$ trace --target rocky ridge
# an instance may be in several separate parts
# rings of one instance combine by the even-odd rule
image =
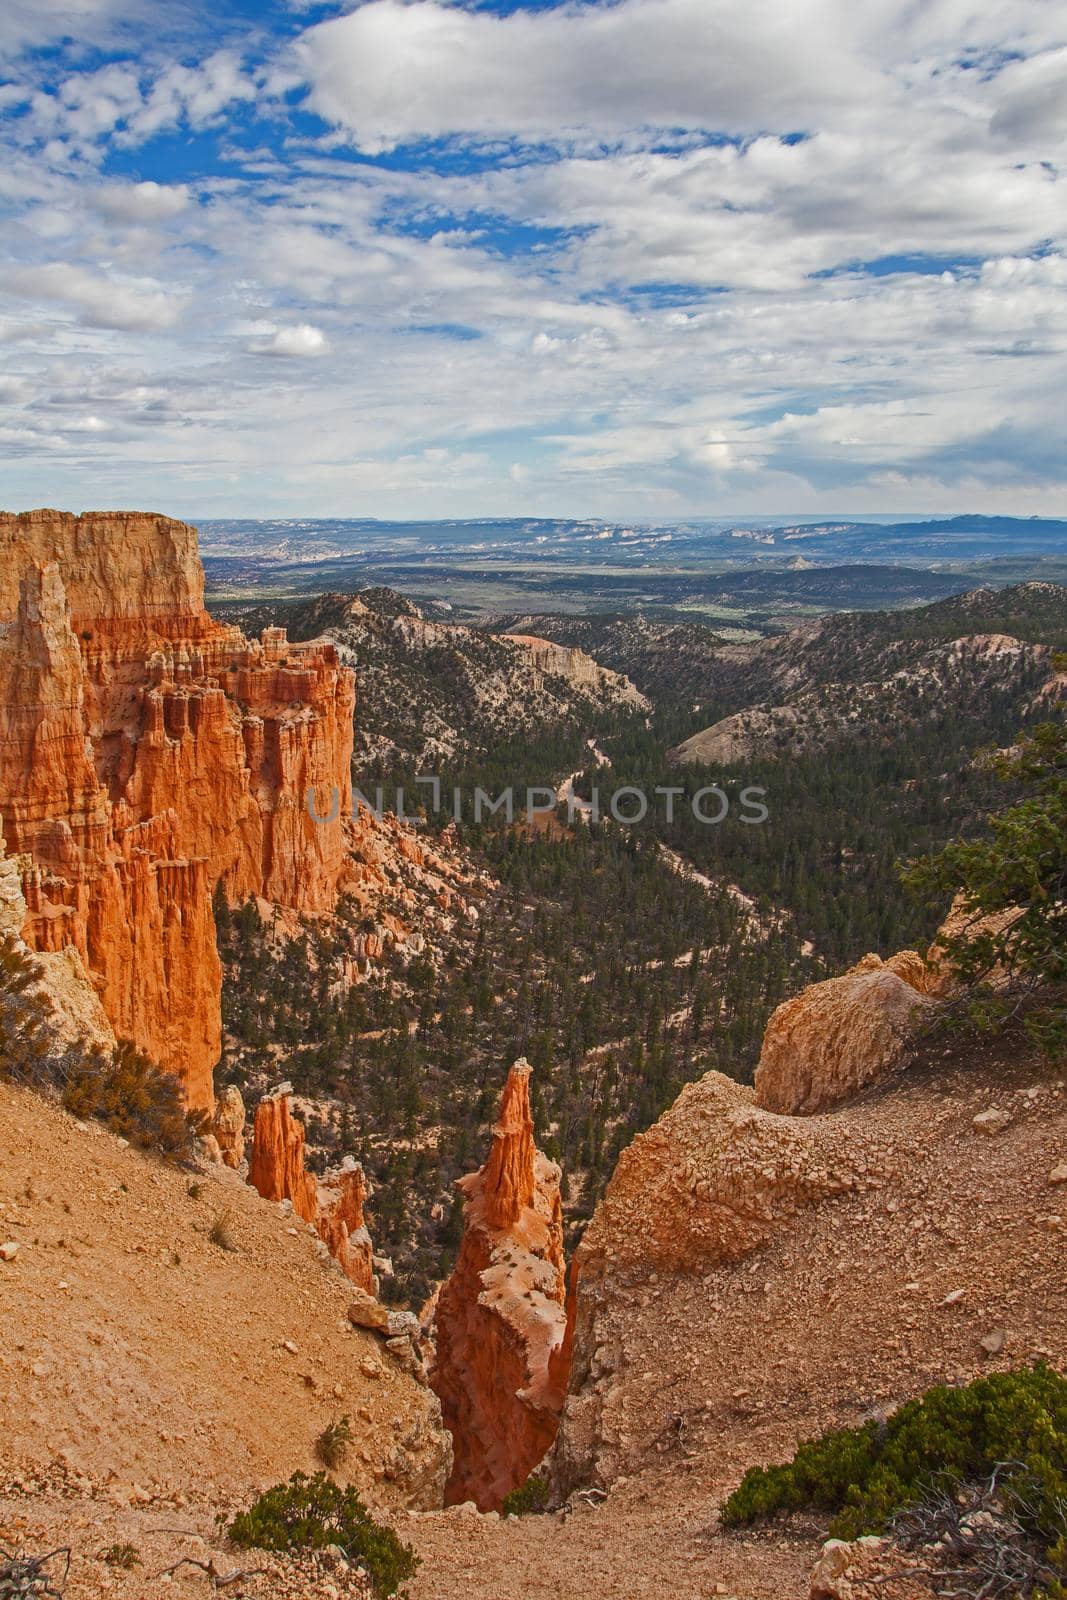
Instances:
[[[649,703],[625,676],[604,667],[583,651],[525,635],[496,635],[427,614],[410,600],[387,589],[370,589],[356,595],[328,594],[312,601],[253,607],[219,605],[218,614],[250,625],[283,620],[293,638],[329,638],[342,661],[357,669],[361,688],[355,751],[357,769],[410,763],[432,773],[444,761],[486,753],[502,740],[556,725],[580,725],[608,712],[644,713]]]
[[[784,703],[752,703],[695,734],[668,753],[676,763],[725,764],[819,749],[842,739],[878,736],[888,729],[929,718],[945,703],[987,702],[998,697],[1017,702],[1019,717],[1062,696],[1052,647],[997,634],[977,634],[927,646],[920,654],[887,651],[877,665],[879,675],[861,683],[821,683],[818,688],[806,688]],[[795,672],[784,650],[780,648],[783,688]],[[773,644],[764,651],[774,665]],[[893,658],[905,654],[904,665]]]
[[[952,984],[935,946],[927,960],[910,951],[884,962],[871,955],[845,976],[812,985],[778,1008],[769,1023],[753,1090],[713,1073],[686,1088],[665,1117],[626,1150],[575,1256],[577,1294],[572,1303],[573,1367],[552,1468],[562,1494],[583,1483],[609,1484],[649,1450],[648,1384],[632,1380],[646,1309],[676,1302],[693,1315],[695,1294],[707,1299],[706,1335],[729,1338],[724,1372],[704,1381],[713,1398],[685,1415],[686,1439],[706,1435],[722,1407],[744,1420],[777,1412],[801,1438],[814,1413],[785,1407],[791,1359],[768,1362],[759,1341],[794,1294],[790,1324],[801,1334],[799,1307],[814,1350],[820,1319],[835,1319],[834,1346],[848,1347],[847,1368],[837,1352],[806,1396],[824,1425],[844,1399],[843,1375],[870,1394],[905,1396],[942,1371],[976,1371],[1010,1344],[1063,1361],[1063,1289],[1053,1290],[1064,1219],[1040,1200],[1055,1184],[1054,1154],[1065,1135],[1064,1085],[1033,1061],[1025,1094],[999,1082],[990,1105],[988,1076],[885,1088],[884,1079],[916,1056],[918,1024]],[[1029,1217],[1014,1193],[1011,1160],[975,1160],[974,1138],[1001,1138],[1038,1107],[1044,1122],[1030,1127],[1026,1162]],[[878,1304],[898,1305],[905,1334],[849,1343],[847,1329],[866,1325],[860,1279],[882,1275]],[[939,1342],[946,1309],[958,1304],[970,1311],[970,1359],[957,1340]],[[977,1259],[952,1261],[977,1206],[983,1219],[971,1249],[986,1273],[981,1291],[973,1288]],[[758,1387],[723,1388],[749,1369],[762,1372]],[[856,1281],[830,1289],[843,1255]],[[1019,1226],[1039,1248],[1036,1254],[1009,1242]],[[646,1372],[661,1394],[682,1380]],[[926,1257],[922,1240],[944,1240]],[[955,1269],[962,1288],[946,1282]]]

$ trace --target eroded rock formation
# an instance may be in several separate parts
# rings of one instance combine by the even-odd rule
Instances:
[[[221,1159],[226,1166],[236,1170],[240,1169],[244,1161],[246,1114],[243,1098],[236,1086],[230,1085],[221,1090],[217,1096],[212,1131],[218,1144]]]
[[[19,858],[27,910],[24,937],[38,951],[76,950],[115,1029],[182,1076],[190,1103],[211,1107],[211,1070],[219,1054],[219,973],[210,894],[219,880],[234,900],[258,895],[309,914],[331,908],[349,870],[346,838],[354,681],[329,645],[289,646],[282,630],[268,629],[257,644],[210,618],[203,605],[203,579],[193,529],[167,518],[140,514],[68,514],[40,511],[0,518],[0,798],[6,847]],[[308,786],[341,792],[337,818],[319,825],[308,816],[303,799]]]
[[[548,1450],[555,1434],[566,1376],[560,1358],[566,1328],[560,1168],[535,1149],[529,1099],[529,1065],[521,1060],[512,1067],[505,1085],[489,1158],[482,1170],[459,1180],[465,1199],[465,1231],[455,1269],[440,1291],[436,1312],[437,1356],[431,1382],[441,1400],[443,1417],[454,1441],[454,1466],[446,1492],[446,1503],[472,1500],[483,1510],[498,1508],[506,1492],[522,1483]]]
[[[755,1078],[756,1102],[765,1109],[788,1114],[811,1114],[825,1109],[892,1070],[901,1060],[917,1019],[933,1004],[928,992],[934,985],[934,973],[917,953],[908,950],[884,962],[876,955],[868,955],[843,976],[810,985],[776,1009],[767,1025]]]
[[[0,935],[12,939],[17,951],[33,956],[42,972],[40,982],[30,987],[29,993],[38,993],[58,1046],[81,1041],[106,1051],[115,1047],[115,1036],[95,990],[76,950],[70,946],[54,952],[37,953],[30,951],[21,935],[28,912],[21,888],[19,863],[5,856],[3,841],[0,837]]]
[[[351,1158],[318,1180],[305,1167],[305,1127],[292,1112],[287,1085],[280,1090],[260,1101],[255,1114],[248,1181],[266,1200],[291,1202],[294,1213],[315,1226],[326,1247],[350,1280],[371,1296],[376,1293],[372,1242],[362,1213],[368,1190],[362,1167]],[[227,1147],[222,1146],[224,1161]]]
[[[305,1130],[303,1122],[292,1115],[288,1093],[283,1091],[265,1097],[260,1101],[255,1114],[248,1180],[263,1198],[275,1202],[289,1200],[296,1215],[311,1224],[317,1220],[318,1208],[314,1179],[305,1169]]]
[[[356,949],[341,982],[352,983],[389,944],[416,947],[428,926],[476,914],[466,895],[483,892],[489,881],[414,838],[394,817],[352,816],[353,675],[330,642],[289,643],[283,629],[267,628],[257,642],[207,614],[194,529],[165,517],[135,513],[70,514],[44,510],[18,515],[0,513],[0,817],[8,854],[16,860],[26,907],[22,936],[39,953],[73,952],[89,976],[112,1028],[182,1077],[190,1104],[212,1109],[211,1071],[220,1054],[220,973],[210,900],[218,884],[233,903],[254,896],[283,909],[289,921],[330,913],[340,893],[351,894],[377,927],[373,945]],[[319,821],[304,802],[313,790]]]
[[[315,1221],[319,1234],[350,1280],[372,1296],[377,1291],[371,1238],[365,1223],[363,1209],[368,1192],[363,1168],[349,1157],[340,1168],[324,1176],[317,1184],[317,1215]]]

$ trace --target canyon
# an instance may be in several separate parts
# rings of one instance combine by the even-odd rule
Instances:
[[[207,613],[193,529],[146,514],[0,516],[0,931],[6,950],[40,963],[31,989],[60,1042],[132,1040],[181,1079],[188,1105],[206,1112],[185,1167],[155,1158],[26,1088],[0,1082],[0,1269],[5,1290],[0,1358],[0,1528],[73,1540],[80,1594],[136,1596],[140,1579],[105,1573],[100,1528],[172,1561],[188,1536],[206,1553],[221,1542],[214,1517],[297,1468],[316,1470],[323,1432],[349,1422],[353,1446],[342,1473],[424,1556],[411,1600],[496,1600],[503,1586],[531,1600],[669,1593],[681,1599],[801,1600],[833,1577],[811,1529],[724,1534],[715,1509],[748,1465],[782,1459],[802,1438],[883,1414],[922,1388],[1037,1359],[1067,1364],[1063,1197],[1067,1096],[1062,1075],[1020,1032],[999,1039],[934,1032],[955,983],[939,947],[865,958],[782,999],[767,1022],[752,1086],[715,1069],[695,1078],[623,1148],[566,1266],[558,1129],[532,1104],[530,1063],[512,1050],[485,1163],[459,1180],[458,1228],[424,1317],[380,1303],[364,1167],[350,1155],[331,1167],[308,1142],[321,1103],[281,1082],[289,1033],[263,1053],[251,1130],[239,1088],[211,1081],[222,1038],[214,907],[256,903],[264,940],[305,960],[307,926],[330,929],[333,965],[314,974],[322,994],[352,991],[395,950],[422,954],[435,927],[460,923],[475,938],[489,881],[448,833],[436,840],[350,804],[356,677],[335,639],[290,640],[272,623],[254,640]],[[533,674],[589,680],[591,669],[538,638],[511,640]],[[533,1472],[543,1478],[553,1510],[521,1520],[497,1514]],[[403,1027],[425,1031],[437,1000],[432,962],[420,962],[421,1012]],[[443,1124],[429,1134],[412,1119],[411,1162],[438,1163]],[[485,1057],[477,1122],[484,1129],[503,1067]],[[400,612],[398,626],[413,638],[434,625]],[[310,787],[327,822],[314,823],[302,802]],[[340,1145],[373,1160],[373,1141]],[[188,1572],[172,1592],[196,1592]]]
[[[536,735],[547,728],[577,727],[606,714],[639,715],[651,709],[648,701],[624,675],[606,668],[584,651],[526,635],[494,634],[453,620],[446,607],[421,606],[391,589],[375,588],[352,594],[326,593],[312,600],[269,603],[219,602],[212,607],[219,616],[245,627],[284,625],[293,639],[328,639],[342,661],[358,668],[360,704],[355,743],[356,772],[375,771],[381,764],[410,765],[432,773],[445,762],[491,752],[504,741]]]

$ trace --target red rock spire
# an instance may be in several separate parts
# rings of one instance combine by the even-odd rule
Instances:
[[[439,1293],[436,1315],[437,1355],[431,1383],[441,1400],[443,1417],[454,1439],[454,1469],[446,1490],[446,1504],[471,1499],[483,1510],[498,1508],[508,1490],[522,1483],[550,1446],[556,1431],[567,1373],[562,1211],[559,1167],[535,1149],[529,1097],[530,1066],[521,1059],[509,1070],[488,1159],[480,1171],[463,1178],[465,1232],[453,1272]]]
[[[490,1155],[481,1173],[481,1188],[484,1199],[486,1220],[490,1227],[501,1229],[509,1227],[517,1220],[522,1210],[532,1204],[535,1187],[535,1151],[529,1093],[530,1065],[521,1058],[511,1068],[503,1091]]]

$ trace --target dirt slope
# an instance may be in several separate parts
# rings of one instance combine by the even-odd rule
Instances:
[[[934,1381],[961,1379],[1043,1355],[1067,1367],[1067,1192],[1048,1176],[1067,1156],[1067,1091],[1063,1075],[1008,1044],[930,1054],[907,1074],[829,1114],[854,1146],[893,1150],[892,1170],[793,1219],[744,1261],[684,1276],[630,1279],[604,1298],[596,1313],[597,1379],[583,1396],[593,1417],[590,1471],[608,1487],[603,1505],[572,1501],[566,1513],[507,1521],[459,1507],[446,1512],[404,1512],[405,1485],[378,1481],[371,1463],[353,1463],[369,1494],[391,1502],[398,1527],[423,1556],[411,1600],[629,1600],[804,1599],[821,1532],[816,1526],[721,1536],[715,1508],[750,1463],[784,1458],[800,1438],[890,1407]],[[113,1571],[96,1559],[108,1543],[130,1539],[152,1575],[184,1553],[237,1566],[213,1532],[215,1510],[311,1461],[310,1442],[328,1418],[345,1409],[361,1422],[360,1448],[378,1462],[411,1424],[413,1387],[392,1372],[368,1381],[359,1362],[381,1358],[368,1337],[342,1329],[345,1283],[320,1267],[311,1238],[252,1195],[211,1185],[194,1201],[182,1176],[76,1125],[26,1094],[0,1088],[1,1233],[22,1243],[17,1262],[0,1266],[0,1540],[39,1547],[70,1538],[77,1554],[69,1596],[210,1594],[208,1580],[190,1568],[168,1589]],[[330,1598],[353,1590],[335,1576],[299,1579],[276,1571],[248,1582],[247,1594]],[[232,1257],[211,1246],[203,1232],[226,1203],[234,1208],[241,1249]],[[1010,1113],[1009,1125],[992,1136],[975,1130],[974,1116],[993,1107]],[[1003,1328],[1004,1351],[988,1358],[978,1341]]]
[[[858,1150],[869,1143],[893,1150],[894,1178],[873,1173],[874,1188],[832,1199],[786,1223],[768,1245],[734,1265],[709,1266],[701,1275],[626,1280],[608,1291],[594,1318],[596,1358],[580,1399],[594,1444],[585,1458],[591,1475],[609,1487],[605,1505],[578,1511],[562,1525],[555,1515],[502,1524],[442,1513],[417,1518],[415,1542],[428,1559],[412,1595],[419,1600],[497,1600],[500,1572],[508,1573],[508,1592],[540,1600],[586,1600],[586,1596],[661,1596],[694,1600],[724,1592],[743,1600],[803,1600],[820,1533],[719,1535],[714,1508],[748,1465],[788,1456],[800,1439],[886,1409],[937,1381],[954,1381],[1043,1356],[1067,1368],[1067,1191],[1048,1176],[1067,1155],[1067,1094],[1062,1075],[1007,1044],[997,1049],[961,1046],[831,1114]],[[993,1137],[975,1130],[972,1118],[992,1106],[1010,1112],[1011,1124]],[[978,1341],[999,1329],[1006,1335],[1002,1354],[988,1358]]]
[[[352,1288],[334,1267],[323,1262],[312,1230],[256,1194],[237,1178],[190,1174],[130,1149],[96,1125],[82,1125],[31,1092],[0,1084],[0,1243],[18,1242],[16,1258],[0,1262],[0,1545],[27,1542],[17,1520],[28,1517],[55,1544],[85,1520],[84,1542],[99,1550],[113,1524],[138,1545],[144,1526],[181,1525],[211,1538],[216,1511],[233,1511],[259,1490],[299,1470],[316,1470],[312,1444],[327,1422],[347,1412],[357,1437],[347,1470],[369,1501],[396,1507],[439,1503],[450,1456],[434,1395],[396,1367],[373,1335],[350,1327],[345,1314]],[[95,1594],[100,1571],[75,1566],[70,1595]],[[235,1248],[225,1251],[208,1238],[213,1222],[225,1211]],[[136,1579],[119,1579],[119,1593],[144,1593]],[[181,1539],[172,1539],[161,1556],[190,1553]],[[59,1488],[63,1496],[49,1512],[48,1492]],[[189,1592],[203,1592],[207,1581],[200,1575]]]

